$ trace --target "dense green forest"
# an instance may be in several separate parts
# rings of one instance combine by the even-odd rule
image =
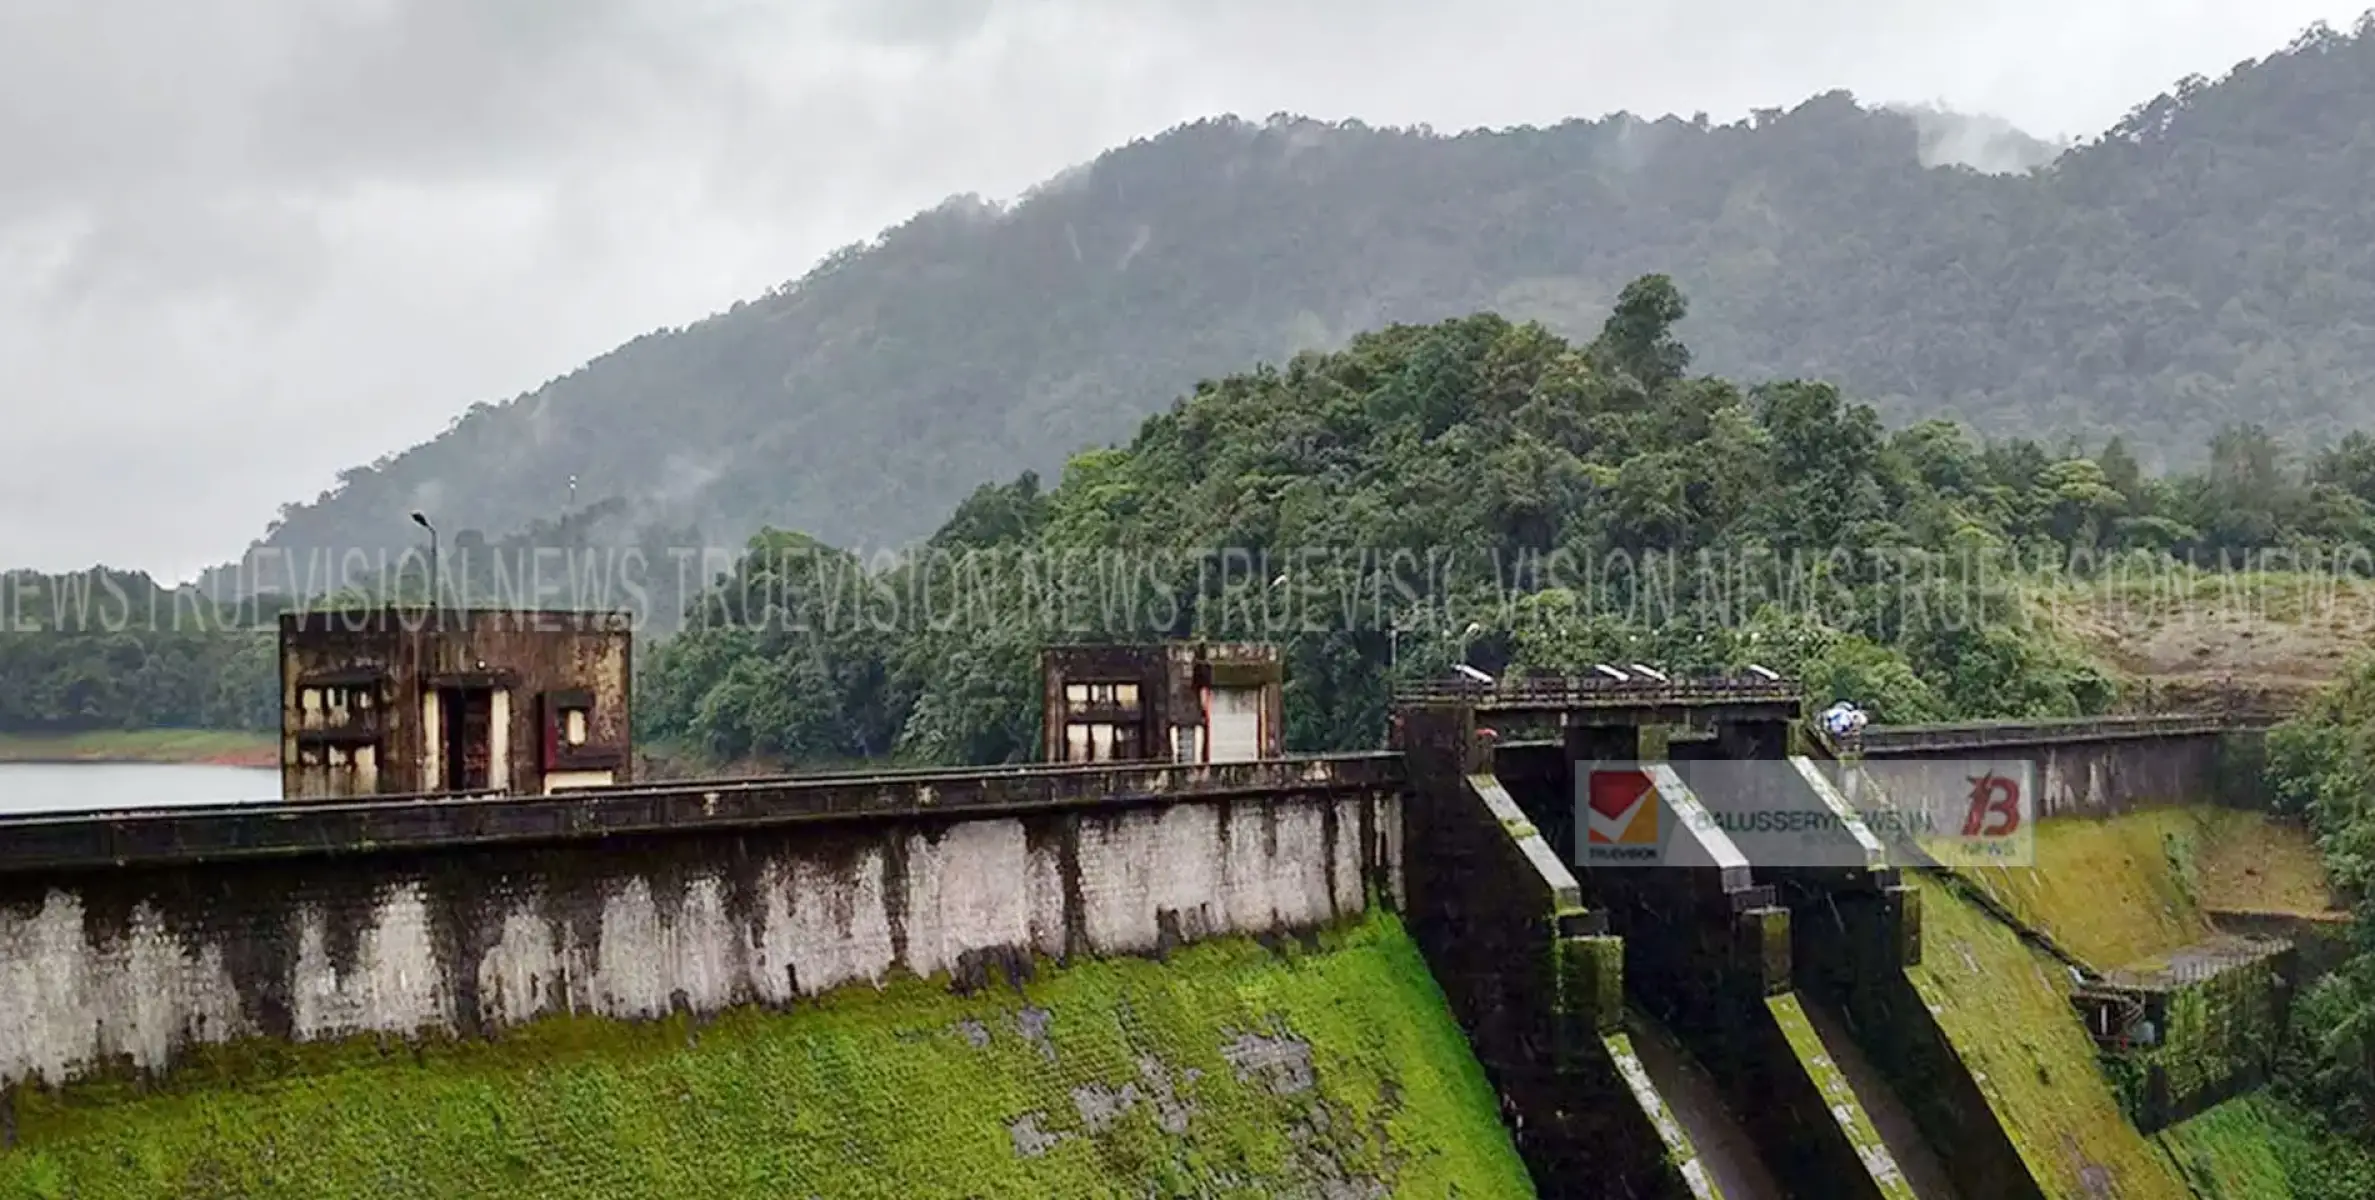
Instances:
[[[163,588],[146,574],[97,569],[64,576],[19,571],[0,573],[0,732],[77,732],[131,729],[274,729],[278,727],[277,661],[271,629],[278,610],[272,606],[221,607],[190,588]]]
[[[1950,414],[1987,436],[2123,438],[2147,468],[2191,465],[2237,413],[2304,447],[2375,419],[2375,221],[2362,192],[2375,173],[2375,37],[2364,22],[2353,35],[2320,29],[2215,83],[2191,78],[2037,171],[1999,176],[1935,162],[1940,115],[1870,108],[1836,92],[1730,124],[1630,116],[1456,135],[1289,118],[1206,120],[1116,149],[1008,207],[960,198],[831,257],[804,277],[710,319],[641,337],[526,396],[475,406],[439,439],[344,473],[330,493],[287,509],[268,541],[279,547],[406,546],[409,510],[501,536],[557,511],[576,479],[589,497],[625,497],[614,544],[693,524],[731,546],[766,524],[852,547],[920,538],[976,485],[1033,469],[1052,476],[1074,450],[1118,441],[1195,382],[1384,326],[1494,311],[1587,339],[1625,281],[1657,271],[1703,300],[1685,332],[1710,370],[1744,381],[1819,377],[1872,402],[1893,425]]]
[[[1485,315],[1364,334],[1347,347],[1208,381],[1121,446],[1078,454],[1052,489],[1032,473],[974,491],[916,556],[866,557],[800,534],[762,531],[738,560],[671,557],[699,531],[660,532],[644,547],[599,544],[628,506],[607,500],[493,542],[467,530],[441,548],[440,578],[450,602],[637,606],[664,635],[680,615],[691,627],[640,655],[639,730],[707,757],[810,763],[873,759],[995,763],[1029,756],[1037,742],[1036,652],[1049,641],[1243,635],[1282,642],[1290,662],[1289,743],[1301,750],[1375,745],[1393,684],[1467,662],[1492,671],[1570,671],[1608,660],[1708,671],[1755,663],[1802,674],[1818,702],[1852,697],[1885,721],[2088,713],[2121,701],[2114,678],[2036,614],[2035,592],[2077,569],[2152,572],[2282,547],[2308,560],[2375,543],[2375,438],[2354,432],[2315,454],[2293,455],[2259,425],[2219,430],[2194,471],[2149,475],[2122,442],[1979,441],[1944,421],[1888,429],[1876,409],[1804,380],[1747,387],[1692,371],[1684,297],[1666,276],[1630,284],[1594,341],[1578,346],[1540,325]],[[271,603],[221,610],[140,577],[100,572],[59,579],[11,576],[9,628],[65,631],[0,640],[0,730],[272,725]],[[338,603],[426,596],[424,555],[294,567],[280,588]]]
[[[2354,919],[2349,932],[2352,953],[2341,967],[2312,984],[2296,1001],[2279,1082],[2300,1111],[2361,1147],[2375,1146],[2375,656],[2367,656],[2358,668],[2269,735],[2266,778],[2277,810],[2306,819],[2317,836],[2331,886],[2349,902]],[[2375,1196],[2375,1163],[2361,1153],[2310,1165],[2324,1175],[2318,1195]]]
[[[2294,456],[2259,425],[2219,430],[2196,470],[2151,476],[2122,442],[1979,441],[1944,421],[1886,429],[1879,413],[1818,382],[1742,385],[1692,372],[1684,298],[1669,278],[1632,283],[1594,341],[1574,346],[1542,325],[1482,315],[1361,335],[1350,346],[1206,382],[1122,446],[1078,454],[1052,489],[1032,473],[975,490],[917,555],[868,558],[800,534],[762,531],[737,560],[672,555],[699,531],[661,532],[639,547],[600,544],[627,506],[607,500],[493,542],[467,530],[442,547],[439,571],[449,602],[637,607],[662,638],[640,659],[639,728],[708,756],[816,763],[864,758],[987,763],[1029,756],[1037,738],[1035,653],[1049,641],[1238,635],[1281,641],[1290,659],[1290,743],[1301,750],[1375,745],[1394,681],[1442,672],[1457,659],[1494,671],[1579,670],[1596,661],[1646,661],[1688,671],[1761,664],[1802,674],[1818,702],[1853,697],[1886,721],[2099,712],[2119,699],[2111,676],[2034,614],[2033,592],[2078,565],[2145,572],[2281,547],[2309,558],[2375,542],[2375,438],[2355,433],[2312,455]],[[99,572],[59,579],[15,574],[5,597],[13,636],[0,642],[0,730],[272,726],[271,603],[221,609],[138,576]],[[278,587],[338,603],[426,596],[425,555],[292,565]]]
[[[936,552],[879,567],[799,534],[761,533],[734,575],[698,601],[687,631],[647,655],[639,727],[717,755],[824,761],[894,755],[935,762],[1021,760],[1037,746],[1036,652],[1047,642],[1193,635],[1276,639],[1288,658],[1288,742],[1304,751],[1378,744],[1394,680],[1442,673],[1457,659],[1490,671],[1581,671],[1595,662],[1646,662],[1681,671],[1735,670],[1751,662],[1802,674],[1818,702],[1852,697],[1884,720],[2089,714],[2116,701],[2113,679],[2034,615],[2033,591],[2072,571],[2168,572],[2275,547],[2367,574],[2343,554],[2375,533],[2375,439],[2358,433],[2296,464],[2262,427],[2219,431],[2198,471],[2149,477],[2116,438],[2090,453],[2018,439],[1979,444],[1951,424],[1926,421],[1888,433],[1876,411],[1816,382],[1743,386],[1690,372],[1682,295],[1665,276],[1629,285],[1595,341],[1576,347],[1542,326],[1487,315],[1363,334],[1348,347],[1208,382],[1121,447],[1079,454],[1051,490],[1033,474],[975,491],[930,541]],[[1251,562],[1216,561],[1210,547],[1237,548]]]

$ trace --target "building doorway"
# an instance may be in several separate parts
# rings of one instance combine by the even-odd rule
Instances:
[[[459,687],[439,689],[439,706],[444,727],[442,737],[443,790],[456,792],[486,790],[490,785],[492,748],[493,688]]]

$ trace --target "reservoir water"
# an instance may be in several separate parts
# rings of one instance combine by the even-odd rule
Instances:
[[[90,763],[0,763],[0,815],[33,812],[62,812],[278,800],[280,787],[278,770],[198,764]]]

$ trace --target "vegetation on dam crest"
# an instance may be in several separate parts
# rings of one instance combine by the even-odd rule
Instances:
[[[1050,970],[1021,987],[959,997],[934,980],[847,989],[790,1013],[743,1011],[709,1024],[548,1021],[491,1044],[447,1045],[399,1054],[341,1048],[305,1072],[234,1071],[131,1100],[92,1092],[16,1100],[20,1148],[0,1157],[0,1197],[685,1196],[1129,1196],[1530,1197],[1534,1191],[1501,1123],[1494,1098],[1415,946],[1392,915],[1377,914],[1310,947],[1274,950],[1241,938],[1185,948],[1166,962],[1109,959]]]

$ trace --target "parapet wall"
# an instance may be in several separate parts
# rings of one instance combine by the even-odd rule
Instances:
[[[55,1086],[105,1072],[168,1070],[194,1046],[257,1037],[308,1041],[363,1035],[479,1035],[555,1013],[637,1018],[785,1002],[900,971],[968,983],[1027,968],[1033,956],[1148,954],[1219,933],[1275,934],[1343,920],[1400,891],[1398,764],[1384,758],[1137,769],[1064,769],[866,783],[785,784],[728,795],[655,789],[566,798],[383,805],[365,815],[309,805],[209,831],[206,813],[0,823],[0,1089],[32,1081]],[[389,838],[374,849],[308,849],[307,839],[346,820],[378,823]],[[86,857],[105,845],[148,848],[107,866]],[[570,804],[577,820],[533,827]]]
[[[2174,718],[1984,723],[1873,728],[1864,735],[1863,753],[1870,758],[1903,761],[1941,760],[1958,764],[1993,758],[2024,758],[2036,763],[2036,812],[2039,817],[2107,816],[2160,805],[2216,801],[2232,782],[2227,760],[2256,734],[2235,730],[2216,718]]]

